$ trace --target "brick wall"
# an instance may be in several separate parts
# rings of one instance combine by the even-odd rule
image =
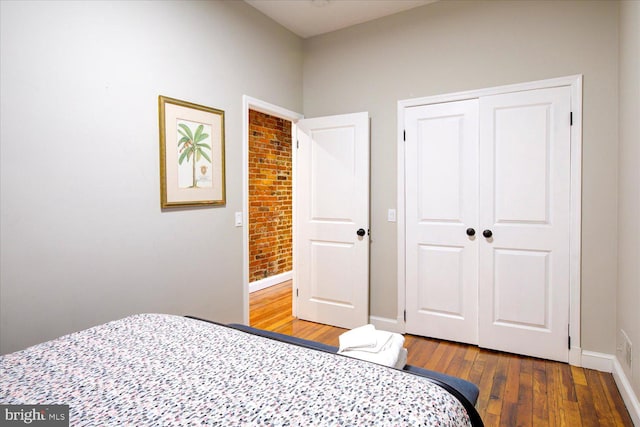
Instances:
[[[249,283],[292,270],[292,161],[291,122],[250,109],[249,117]]]

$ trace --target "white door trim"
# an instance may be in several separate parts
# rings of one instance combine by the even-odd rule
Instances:
[[[247,225],[248,216],[249,198],[248,157],[249,159],[249,110],[257,111],[288,120],[293,123],[305,117],[301,114],[243,94],[243,106],[242,110],[243,118],[243,194],[242,209],[243,231],[243,322],[248,325],[249,323],[249,273],[249,229]],[[296,165],[295,150],[292,150],[293,154],[292,171],[292,176],[295,176]],[[295,219],[295,203],[292,209],[294,209],[293,216]],[[295,229],[295,222],[293,225]]]
[[[397,218],[398,282],[397,318],[403,332],[407,329],[404,320],[404,312],[406,305],[405,285],[406,281],[405,268],[405,199],[404,132],[405,108],[424,105],[478,98],[483,96],[563,86],[569,86],[571,90],[571,108],[573,115],[573,125],[571,129],[571,152],[570,253],[570,303],[569,311],[571,346],[569,354],[570,365],[582,366],[580,330],[581,310],[580,302],[581,286],[580,254],[581,242],[581,232],[582,126],[582,75],[568,76],[531,82],[446,94],[397,101]]]

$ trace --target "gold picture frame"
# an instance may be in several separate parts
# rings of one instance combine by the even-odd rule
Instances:
[[[213,206],[226,204],[225,185],[225,147],[224,111],[160,95],[158,99],[159,113],[161,208],[193,206]]]

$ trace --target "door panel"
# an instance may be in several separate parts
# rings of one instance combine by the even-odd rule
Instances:
[[[463,297],[464,293],[463,284],[463,248],[429,245],[419,245],[418,266],[419,270],[418,277],[419,286],[418,291],[418,310],[423,313],[431,313],[435,315],[448,316],[463,320]],[[450,286],[442,286],[443,282]]]
[[[369,281],[369,238],[367,233],[363,236],[356,235],[358,229],[369,230],[369,125],[367,112],[344,115],[300,120],[296,123],[297,147],[295,204],[296,224],[296,234],[294,242],[294,284],[298,291],[297,314],[299,318],[346,328],[354,328],[368,323]]]
[[[460,134],[465,116],[453,115],[454,116],[437,117],[420,119],[417,124],[417,135],[419,139],[416,149],[417,153],[416,160],[420,166],[417,170],[419,206],[418,219],[424,221],[435,221],[461,223],[463,214],[461,210],[463,203],[461,191],[462,177],[461,153],[463,148],[461,138],[465,137]]]
[[[478,100],[471,100],[434,105],[408,108],[405,117],[406,141],[405,149],[406,193],[406,329],[409,333],[475,344],[477,340],[477,237],[466,235],[466,228],[477,226],[478,116]]]
[[[498,324],[517,327],[536,328],[546,331],[549,327],[549,251],[533,251],[496,249],[494,253],[495,261],[495,274],[494,291],[495,295],[494,320]],[[527,276],[521,273],[527,271]]]
[[[496,132],[495,139],[495,201],[497,222],[548,222],[549,158],[549,113],[550,105],[517,106],[513,108],[497,109],[494,116]]]
[[[484,97],[480,98],[480,228],[492,231],[492,238],[481,237],[480,245],[479,308],[479,343],[483,347],[568,362],[569,260],[570,155],[570,88],[562,87]]]
[[[351,268],[352,263],[358,261],[352,258],[358,254],[354,252],[354,244],[333,242],[310,241],[311,253],[311,287],[310,298],[312,302],[320,304],[335,305],[351,308],[354,306],[352,288],[347,286],[343,286],[342,281],[336,281],[333,272],[338,271],[342,272],[347,276],[343,279],[351,283],[356,279]]]
[[[352,203],[355,182],[353,178],[356,171],[356,152],[355,130],[353,126],[327,129],[311,129],[311,136],[310,171],[312,178],[309,196],[311,204],[311,216],[314,221],[332,222],[353,220]]]

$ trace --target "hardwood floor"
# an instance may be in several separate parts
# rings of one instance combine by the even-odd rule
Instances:
[[[464,378],[478,385],[480,392],[476,406],[486,426],[634,426],[611,375],[597,371],[570,366],[566,364],[487,350],[473,346],[409,335],[405,335],[405,346],[408,350],[408,364]],[[338,346],[338,337],[345,329],[299,320],[291,316],[291,281],[250,294],[250,325],[256,327]]]

